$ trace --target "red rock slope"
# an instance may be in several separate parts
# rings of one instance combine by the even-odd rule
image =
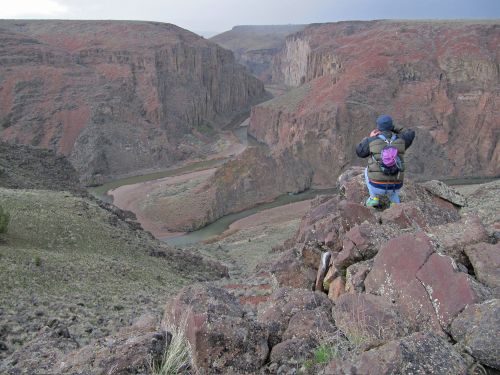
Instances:
[[[253,108],[249,132],[259,140],[269,145],[277,157],[286,153],[296,160],[309,163],[314,172],[313,185],[332,185],[339,174],[348,165],[365,163],[356,157],[354,147],[374,127],[376,116],[386,113],[392,115],[398,125],[414,128],[418,136],[409,153],[408,164],[410,175],[421,178],[500,175],[500,115],[498,111],[500,104],[500,22],[416,22],[374,21],[370,22],[347,22],[313,25],[287,39],[285,47],[275,61],[272,78],[298,88],[285,95]]]
[[[200,155],[202,145],[216,133],[217,128],[265,97],[263,85],[235,63],[232,53],[221,48],[192,33],[173,25],[147,22],[95,21],[27,21],[1,20],[0,26],[0,137],[5,140],[50,148],[68,157],[86,182],[96,182],[110,176],[124,174],[147,168],[164,167],[187,157]]]

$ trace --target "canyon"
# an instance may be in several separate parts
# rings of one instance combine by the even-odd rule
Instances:
[[[93,21],[43,21],[1,20],[0,25],[0,119],[1,123],[0,136],[3,140],[51,149],[57,153],[67,156],[79,174],[82,181],[89,185],[98,184],[111,179],[144,171],[169,168],[186,159],[207,156],[218,139],[219,130],[249,111],[250,106],[269,98],[262,83],[247,73],[243,67],[235,63],[232,53],[197,35],[173,25],[149,22]]]
[[[175,335],[190,343],[191,351],[180,372],[212,374],[387,374],[391,373],[498,374],[499,300],[500,181],[454,189],[434,178],[500,176],[499,119],[500,84],[499,68],[500,24],[496,21],[359,21],[312,25],[295,30],[276,28],[275,47],[251,61],[256,46],[234,54],[251,69],[236,64],[232,53],[174,25],[145,22],[91,21],[0,21],[0,136],[0,186],[0,215],[11,214],[7,232],[0,235],[0,373],[109,374],[153,374],[172,348]],[[418,136],[407,154],[409,171],[402,194],[402,204],[374,209],[363,206],[366,195],[362,161],[356,158],[353,147],[373,129],[376,116],[388,112],[398,125],[415,129]],[[215,238],[177,248],[155,238],[172,231],[192,231],[223,216],[276,198],[322,187],[335,188],[335,192],[268,210],[237,221]],[[116,205],[94,198],[86,187],[108,181],[117,185],[107,190]],[[284,88],[285,93],[270,100],[263,84],[249,73]],[[242,26],[231,35],[249,38],[252,28]],[[142,177],[141,182],[120,184],[120,176]],[[144,172],[168,173],[148,180]]]
[[[416,130],[416,142],[408,151],[408,176],[412,179],[444,178],[500,175],[500,133],[498,107],[500,103],[499,66],[500,25],[494,21],[351,21],[311,25],[287,38],[284,48],[273,59],[272,80],[295,88],[283,95],[252,108],[248,134],[267,147],[267,153],[248,150],[219,170],[212,183],[218,190],[218,209],[222,215],[233,207],[243,208],[239,199],[247,200],[245,206],[272,199],[278,195],[312,187],[333,186],[338,176],[349,166],[365,163],[355,155],[355,146],[375,128],[375,119],[382,114],[391,114],[397,126]],[[248,197],[247,186],[260,186],[259,194]],[[250,171],[243,178],[238,171]]]
[[[233,27],[231,30],[214,36],[210,40],[233,52],[237,62],[247,67],[251,73],[265,83],[269,84],[273,83],[272,74],[273,59],[282,50],[285,45],[285,41],[288,36],[304,29],[307,25],[243,25]]]

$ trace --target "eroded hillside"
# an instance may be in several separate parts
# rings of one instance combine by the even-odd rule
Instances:
[[[209,261],[194,253],[178,251],[155,239],[148,233],[143,231],[132,213],[123,211],[89,197],[79,189],[76,173],[67,160],[47,151],[30,149],[26,146],[13,146],[1,145],[2,160],[11,161],[0,178],[0,207],[11,215],[7,233],[0,235],[0,370],[1,374],[28,373],[54,373],[59,370],[61,356],[65,353],[127,326],[145,312],[158,318],[162,311],[161,305],[166,297],[173,294],[184,285],[201,280],[214,280],[227,274],[226,268],[215,261]],[[23,158],[32,168],[15,163]]]

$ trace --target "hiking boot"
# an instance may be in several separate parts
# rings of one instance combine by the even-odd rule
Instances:
[[[377,197],[369,197],[366,202],[366,206],[369,207],[378,207],[380,204],[379,198]]]

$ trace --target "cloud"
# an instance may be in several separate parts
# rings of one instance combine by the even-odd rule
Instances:
[[[69,8],[66,6],[55,0],[16,0],[14,1],[2,2],[0,9],[0,18],[24,18],[43,17],[47,18],[64,15],[69,12]]]

